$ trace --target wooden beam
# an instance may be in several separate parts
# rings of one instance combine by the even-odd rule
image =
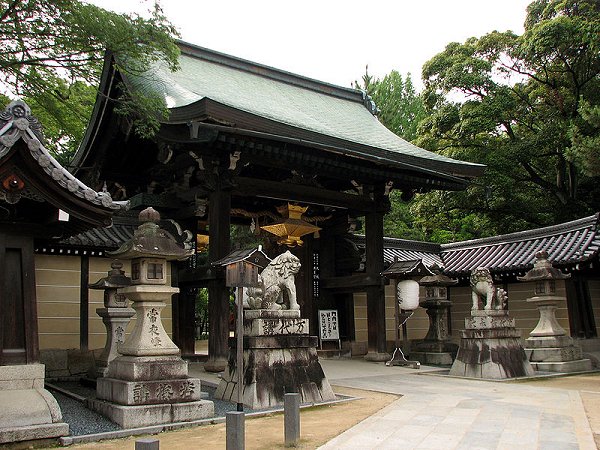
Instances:
[[[323,289],[357,292],[365,289],[371,286],[380,286],[382,282],[381,277],[368,274],[355,274],[355,275],[335,277],[325,278],[320,278],[320,287]]]
[[[196,284],[204,282],[212,281],[217,279],[213,269],[209,266],[202,266],[194,268],[188,268],[178,271],[178,279],[179,285],[192,284]]]
[[[336,207],[366,212],[374,209],[375,205],[374,201],[367,195],[354,195],[335,191],[331,191],[317,187],[291,184],[259,179],[242,177],[236,178],[237,188],[233,190],[232,194],[238,196],[253,196],[277,199],[284,201],[293,201],[305,203]]]

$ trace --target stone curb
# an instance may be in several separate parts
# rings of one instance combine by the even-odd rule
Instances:
[[[58,442],[62,446],[68,446],[76,444],[95,442],[103,440],[117,439],[146,434],[157,434],[162,432],[171,431],[197,426],[216,424],[225,422],[225,415],[219,417],[203,419],[194,421],[173,423],[143,427],[100,433],[76,436],[68,436],[59,438]],[[331,405],[362,399],[362,397],[354,397],[341,394],[335,394],[339,398],[333,401],[309,403],[301,405],[300,409],[311,408],[316,406]],[[247,413],[245,417],[256,418],[267,416],[276,413],[283,413],[284,409],[280,408]]]

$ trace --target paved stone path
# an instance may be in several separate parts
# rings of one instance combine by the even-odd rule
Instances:
[[[433,369],[423,366],[419,370],[397,367],[389,367],[359,360],[320,360],[332,385],[399,394],[403,397],[335,438],[320,449],[470,449],[521,449],[574,449],[596,449],[591,431],[579,393],[573,390],[550,388],[515,382],[491,382],[453,378],[431,374]]]

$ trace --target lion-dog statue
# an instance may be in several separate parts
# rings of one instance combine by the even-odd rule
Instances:
[[[507,294],[505,290],[494,286],[492,277],[488,268],[484,267],[478,267],[471,272],[470,281],[470,285],[472,289],[472,310],[481,310],[481,304],[483,304],[485,310],[500,310],[504,309],[507,299]]]
[[[258,280],[258,286],[244,289],[244,308],[251,309],[258,309],[279,310],[283,309],[300,310],[296,295],[295,276],[299,271],[301,266],[300,260],[289,251],[287,251],[273,259],[259,275]]]

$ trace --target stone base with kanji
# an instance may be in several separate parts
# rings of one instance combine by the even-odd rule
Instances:
[[[508,311],[499,310],[497,311],[472,311],[472,317],[465,319],[465,330],[460,331],[462,335],[457,355],[449,374],[453,376],[459,376],[488,379],[503,379],[532,376],[534,371],[525,353],[519,331],[515,327],[515,320],[509,317]]]
[[[315,403],[334,400],[336,398],[319,362],[316,350],[318,343],[318,337],[308,335],[308,320],[300,318],[300,312],[288,310],[280,311],[252,310],[245,313],[244,329],[249,335],[244,337],[244,373],[243,402],[245,406],[254,409],[260,409],[282,405],[285,393],[300,393],[302,403]],[[215,398],[236,403],[238,399],[236,356],[236,341],[232,338],[229,345],[230,349],[228,364],[215,393]]]
[[[177,355],[145,357],[121,356],[110,362],[107,377],[97,379],[97,399],[91,401],[89,406],[124,428],[128,428],[201,419],[214,416],[214,402],[202,400],[201,383],[200,379],[188,377],[188,364]]]

